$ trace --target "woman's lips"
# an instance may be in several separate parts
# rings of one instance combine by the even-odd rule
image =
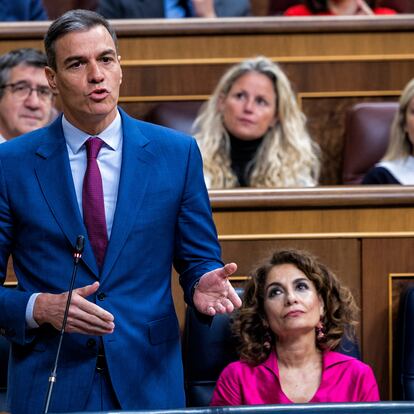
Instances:
[[[293,310],[295,311],[291,311],[287,313],[284,317],[284,318],[295,317],[299,316],[303,314],[303,311],[297,310]]]
[[[243,118],[239,118],[239,122],[246,125],[254,125],[254,121],[253,121],[249,119]]]

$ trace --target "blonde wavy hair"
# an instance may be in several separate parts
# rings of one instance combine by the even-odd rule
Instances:
[[[389,161],[409,157],[407,156],[413,155],[413,145],[410,140],[408,133],[406,131],[406,116],[408,107],[411,101],[414,97],[414,79],[412,79],[405,87],[400,97],[398,110],[394,117],[391,128],[389,145],[385,154],[382,160],[385,161]]]
[[[316,341],[316,346],[320,349],[327,349],[334,350],[340,344],[341,338],[345,335],[351,339],[355,339],[355,327],[357,323],[358,308],[350,290],[342,285],[334,273],[314,256],[306,251],[290,249],[276,251],[253,271],[245,289],[242,306],[236,315],[232,328],[233,332],[238,339],[240,359],[254,365],[258,365],[267,359],[277,341],[277,337],[270,329],[264,307],[266,282],[268,274],[275,265],[291,264],[304,273],[309,280],[313,283],[324,304],[324,315],[322,319],[324,326],[324,338]]]
[[[269,128],[254,158],[249,166],[251,172],[249,179],[250,186],[263,188],[277,187],[312,186],[317,185],[320,171],[319,147],[311,138],[306,128],[306,117],[300,110],[288,79],[280,67],[265,57],[260,56],[242,62],[232,67],[224,74],[210,98],[202,107],[193,125],[193,131],[199,145],[203,158],[206,181],[210,188],[232,188],[239,185],[238,180],[231,167],[230,148],[230,137],[223,123],[222,116],[219,110],[219,99],[227,96],[234,83],[242,76],[253,71],[267,76],[273,84],[277,99],[277,120],[276,125]]]

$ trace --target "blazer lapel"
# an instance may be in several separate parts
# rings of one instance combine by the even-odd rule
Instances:
[[[82,259],[92,272],[98,277],[99,272],[95,257],[87,237],[87,232],[82,219],[76,197],[66,145],[61,125],[61,116],[46,130],[46,141],[36,151],[37,159],[35,167],[35,171],[42,191],[51,211],[70,244],[74,247],[78,235],[84,235],[86,240],[85,247]]]
[[[146,148],[149,142],[147,138],[141,133],[136,121],[128,116],[121,110],[123,130],[122,164],[116,209],[110,238],[101,275],[101,279],[109,274],[117,258],[121,251],[134,223],[134,219],[139,209],[145,194],[151,172],[150,164],[155,165],[156,157]]]

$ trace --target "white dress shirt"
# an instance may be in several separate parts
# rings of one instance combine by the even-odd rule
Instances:
[[[122,151],[123,137],[121,117],[118,111],[117,115],[113,122],[103,131],[96,135],[105,142],[98,154],[97,160],[100,170],[102,178],[106,221],[108,236],[110,238],[117,200],[122,159]],[[63,116],[62,121],[63,132],[67,146],[72,176],[79,208],[83,217],[82,202],[82,194],[83,180],[87,165],[87,158],[85,142],[92,136],[70,124],[68,120]],[[26,322],[29,328],[36,328],[39,326],[33,318],[33,310],[36,298],[41,293],[34,293],[31,296],[26,307]]]

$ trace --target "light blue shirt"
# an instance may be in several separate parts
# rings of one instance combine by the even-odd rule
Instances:
[[[122,159],[122,151],[123,137],[121,117],[118,111],[117,115],[113,122],[103,131],[97,135],[105,142],[98,154],[97,161],[101,172],[103,188],[106,222],[108,234],[108,239],[110,236],[116,207]],[[63,132],[66,142],[72,175],[74,185],[78,204],[82,216],[83,216],[82,203],[82,194],[83,180],[87,165],[87,160],[85,142],[92,136],[72,125],[63,115],[62,121]],[[36,328],[39,326],[33,318],[33,311],[35,300],[40,293],[34,293],[31,296],[26,307],[26,321],[29,328]]]
[[[103,140],[104,144],[99,152],[97,159],[98,165],[101,173],[104,197],[105,213],[108,235],[108,239],[110,237],[116,205],[117,199],[122,158],[122,125],[119,111],[116,117],[112,123],[103,131],[96,136]],[[62,122],[63,132],[65,137],[77,200],[81,214],[83,215],[82,204],[82,194],[83,180],[87,165],[86,147],[85,142],[92,136],[74,127],[63,115]]]

